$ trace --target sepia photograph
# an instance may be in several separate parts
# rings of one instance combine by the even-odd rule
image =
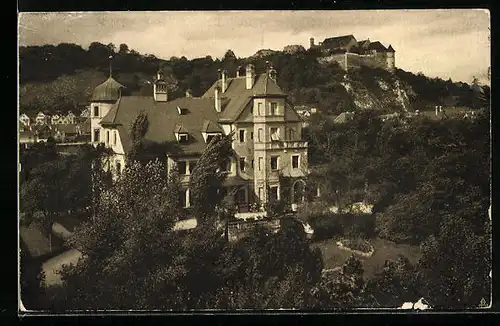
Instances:
[[[485,310],[492,309],[491,148],[490,88],[491,76],[490,11],[483,9],[394,10],[22,12],[18,14],[18,314],[65,314],[94,312],[299,311],[339,312],[383,309],[396,312]]]

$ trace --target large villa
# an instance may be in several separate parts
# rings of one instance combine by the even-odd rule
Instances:
[[[178,150],[164,153],[169,170],[176,165],[181,176],[181,201],[185,207],[190,207],[189,176],[201,154],[215,135],[226,135],[234,131],[234,137],[232,145],[235,155],[229,158],[227,166],[228,177],[225,182],[225,190],[234,195],[240,211],[248,210],[250,204],[265,203],[271,199],[280,199],[285,194],[293,204],[303,200],[305,180],[308,169],[307,155],[308,145],[302,138],[302,122],[283,90],[277,85],[275,68],[269,66],[265,73],[257,74],[254,65],[248,64],[243,72],[238,71],[234,77],[228,76],[226,71],[221,71],[218,80],[200,97],[193,97],[188,91],[183,98],[169,99],[169,92],[162,71],[158,71],[151,96],[126,96],[121,94],[124,86],[111,77],[94,89],[91,100],[91,140],[93,144],[103,143],[114,152],[108,167],[116,173],[121,173],[126,163],[125,156],[130,151],[132,143],[130,132],[131,125],[140,112],[146,112],[149,123],[143,140],[160,144],[169,142],[177,144]],[[280,191],[280,175],[292,180],[289,193]]]

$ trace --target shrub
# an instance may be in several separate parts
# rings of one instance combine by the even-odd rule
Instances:
[[[346,213],[342,214],[326,213],[310,216],[309,216],[308,221],[311,227],[313,228],[316,239],[324,239],[331,238],[335,236],[345,236],[355,238],[369,238],[374,235],[375,217],[369,214],[358,214]]]
[[[360,251],[365,253],[369,253],[372,249],[373,248],[368,241],[365,240],[360,238],[356,238],[352,239],[344,239],[341,241],[344,246],[352,250],[355,250]]]
[[[342,228],[339,222],[338,215],[330,213],[318,214],[320,215],[311,216],[308,218],[310,226],[314,231],[314,236],[316,240],[332,238],[337,235],[342,235]]]

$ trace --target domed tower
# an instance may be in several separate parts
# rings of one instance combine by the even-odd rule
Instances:
[[[392,72],[395,70],[395,51],[391,45],[389,45],[386,55],[387,61],[387,69]]]
[[[91,129],[91,142],[96,143],[101,142],[102,133],[100,123],[103,117],[106,116],[109,111],[121,96],[121,91],[124,86],[112,78],[111,69],[110,71],[110,75],[108,79],[94,89],[92,94],[90,107]]]
[[[160,68],[157,73],[157,76],[155,81],[153,85],[154,91],[153,89],[154,95],[154,100],[158,102],[164,102],[168,101],[167,83],[166,82],[164,78],[164,74],[162,70]]]

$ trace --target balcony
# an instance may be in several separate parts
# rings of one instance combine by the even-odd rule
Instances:
[[[298,149],[307,148],[308,144],[307,141],[297,140],[284,140],[286,141],[276,140],[278,141],[273,141],[269,143],[268,144],[268,148],[273,149]]]

